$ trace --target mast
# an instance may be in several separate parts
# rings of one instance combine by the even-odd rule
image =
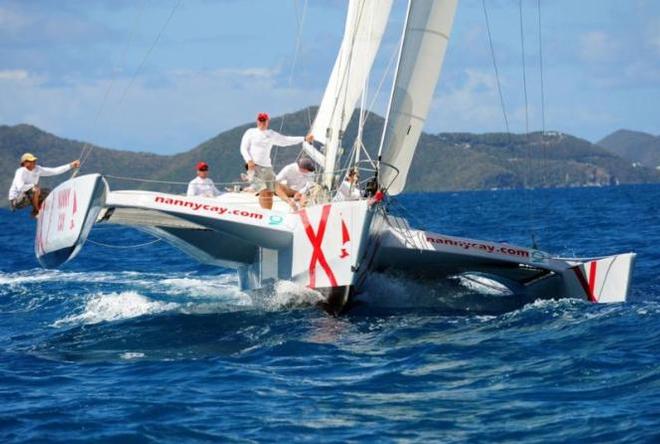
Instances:
[[[325,146],[325,155],[315,154],[313,158],[324,166],[323,184],[330,190],[333,186],[337,159],[341,155],[339,151],[343,134],[350,120],[368,77],[385,30],[393,0],[350,0],[343,39],[320,106],[312,126],[312,131],[317,141]],[[304,144],[305,151],[310,155],[313,148]]]

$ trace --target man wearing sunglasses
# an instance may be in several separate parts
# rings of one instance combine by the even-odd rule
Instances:
[[[197,177],[188,183],[187,196],[193,196],[214,197],[220,195],[221,193],[215,186],[213,181],[208,176],[208,172],[209,168],[207,163],[203,162],[199,162],[197,165]]]

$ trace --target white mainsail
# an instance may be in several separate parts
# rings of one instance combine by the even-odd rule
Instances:
[[[395,80],[390,100],[386,123],[379,151],[380,160],[397,168],[399,173],[385,165],[380,171],[380,184],[388,186],[389,195],[397,195],[403,191],[413,155],[429,110],[433,93],[439,77],[458,0],[410,0]]]
[[[325,174],[323,182],[328,188],[332,187],[336,159],[341,138],[349,122],[369,74],[382,38],[392,6],[392,0],[350,0],[344,34],[341,46],[311,131],[317,141],[325,145],[325,157],[308,145],[304,147],[306,152],[323,165]]]

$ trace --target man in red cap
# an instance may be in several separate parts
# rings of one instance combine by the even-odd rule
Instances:
[[[276,178],[272,168],[271,155],[271,150],[274,145],[285,147],[297,145],[305,141],[312,143],[314,139],[313,135],[309,134],[305,137],[294,137],[282,135],[268,128],[269,124],[269,117],[267,113],[258,113],[257,118],[257,126],[246,131],[242,137],[240,150],[248,169],[248,175],[252,176],[252,185],[259,194],[259,201],[262,208],[271,209],[273,202],[273,192],[277,192],[280,197],[286,201],[290,200],[281,188],[276,186]]]
[[[193,196],[214,197],[220,195],[221,193],[215,186],[212,180],[208,176],[208,164],[202,161],[196,165],[197,173],[197,177],[188,183],[187,196]]]

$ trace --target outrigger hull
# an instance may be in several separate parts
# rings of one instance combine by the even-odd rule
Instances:
[[[487,277],[525,294],[527,298],[578,298],[596,302],[624,302],[629,292],[635,253],[585,259],[563,259],[537,250],[505,244],[454,237],[412,229],[404,219],[389,215],[379,201],[360,200],[313,205],[292,213],[280,202],[271,211],[260,208],[255,197],[247,193],[228,193],[217,198],[189,197],[146,191],[110,191],[104,179],[98,175],[88,175],[69,180],[57,187],[45,202],[37,230],[35,251],[43,267],[56,267],[73,258],[78,253],[94,223],[111,223],[133,227],[158,236],[202,263],[237,269],[241,289],[256,290],[280,280],[286,280],[318,290],[324,297],[323,308],[333,314],[340,314],[362,290],[370,272],[392,270],[405,276],[438,279],[469,273]]]

